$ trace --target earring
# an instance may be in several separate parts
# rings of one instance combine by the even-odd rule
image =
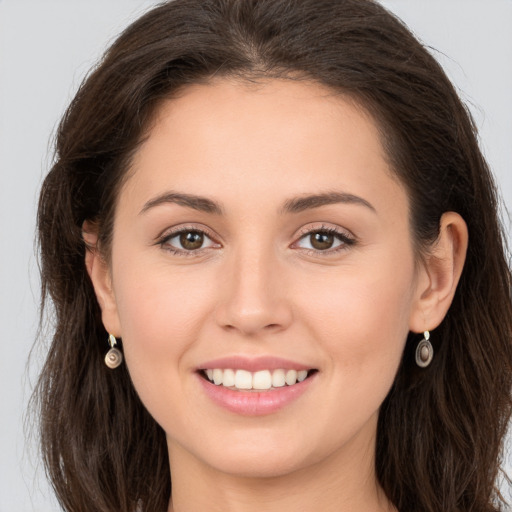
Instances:
[[[418,344],[415,355],[416,363],[419,367],[424,368],[429,366],[433,358],[434,353],[433,346],[429,340],[430,336],[429,330],[424,332],[424,337]]]
[[[107,367],[111,369],[114,369],[121,365],[123,359],[123,355],[121,351],[115,347],[117,341],[114,335],[109,334],[109,339],[108,341],[111,348],[107,353],[104,360]]]

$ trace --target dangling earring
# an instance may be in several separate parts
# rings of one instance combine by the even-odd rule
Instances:
[[[415,355],[416,363],[419,367],[424,368],[430,365],[433,358],[434,353],[433,346],[429,340],[430,336],[429,330],[424,332],[424,337],[418,344]]]
[[[107,367],[111,369],[114,369],[121,365],[123,358],[122,352],[119,349],[115,348],[117,341],[114,335],[109,334],[109,339],[108,341],[111,348],[107,353],[104,360]]]

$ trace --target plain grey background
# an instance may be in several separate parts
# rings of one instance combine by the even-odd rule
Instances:
[[[24,414],[33,383],[41,364],[44,348],[34,350],[31,366],[27,366],[27,360],[37,330],[39,286],[34,244],[35,207],[39,188],[51,160],[50,141],[56,123],[84,75],[115,35],[135,17],[156,2],[148,0],[0,0],[0,325],[1,333],[0,356],[0,512],[44,512],[58,510],[46,483],[33,440],[27,439],[24,433]],[[400,16],[424,43],[437,50],[431,50],[445,68],[471,109],[480,130],[481,144],[499,183],[508,208],[512,211],[512,0],[383,0],[384,4]],[[510,221],[505,221],[510,238]]]

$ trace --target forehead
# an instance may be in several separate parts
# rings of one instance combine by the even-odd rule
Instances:
[[[334,138],[343,130],[350,131],[354,140],[359,139],[358,147],[365,145],[367,150],[377,150],[384,159],[377,125],[374,120],[356,100],[349,96],[333,90],[316,82],[287,79],[270,79],[254,83],[235,79],[217,79],[207,84],[195,84],[182,89],[171,99],[164,101],[156,113],[149,135],[155,143],[159,136],[169,137],[172,133],[178,139],[199,139],[209,147],[227,147],[234,157],[233,148],[247,134],[253,135],[255,150],[258,143],[278,146],[284,151],[295,143],[301,143],[306,150],[305,138],[313,141],[320,137],[324,138],[327,131],[331,131]],[[223,138],[231,128],[230,140]],[[295,145],[295,150],[301,149]]]
[[[218,195],[239,197],[245,193],[248,199],[276,197],[283,194],[294,195],[341,188],[350,193],[378,195],[384,186],[392,196],[403,192],[388,164],[376,124],[370,115],[352,99],[313,82],[285,80],[270,80],[256,84],[250,84],[222,79],[209,84],[193,85],[182,90],[178,96],[163,102],[157,111],[145,141],[134,156],[127,189],[135,189],[141,198],[161,193],[163,188],[191,189],[199,195]]]

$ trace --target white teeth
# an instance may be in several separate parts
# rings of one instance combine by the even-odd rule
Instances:
[[[252,389],[252,376],[251,372],[244,370],[237,370],[235,374],[235,387],[239,389]]]
[[[219,369],[214,369],[213,372],[213,382],[217,385],[219,385],[223,383],[223,370]]]
[[[292,385],[296,383],[297,379],[297,371],[295,370],[288,370],[286,373],[285,380],[287,385]]]
[[[297,372],[297,378],[298,382],[302,382],[307,376],[307,370],[301,370]]]
[[[226,387],[230,387],[235,386],[235,373],[234,371],[230,369],[226,369],[223,373],[223,380],[222,384]]]
[[[253,377],[252,388],[260,390],[270,389],[272,383],[272,379],[270,371],[266,370],[260,371],[254,373]]]
[[[285,386],[286,383],[285,378],[285,371],[281,369],[276,369],[272,374],[272,386],[276,388]]]
[[[235,388],[241,390],[268,390],[272,388],[279,388],[286,385],[291,386],[297,383],[305,380],[308,375],[308,370],[299,370],[289,369],[291,370],[277,369],[272,371],[268,370],[263,370],[252,373],[246,370],[220,369],[205,369],[204,373],[210,381],[217,385],[221,385],[225,387]]]

